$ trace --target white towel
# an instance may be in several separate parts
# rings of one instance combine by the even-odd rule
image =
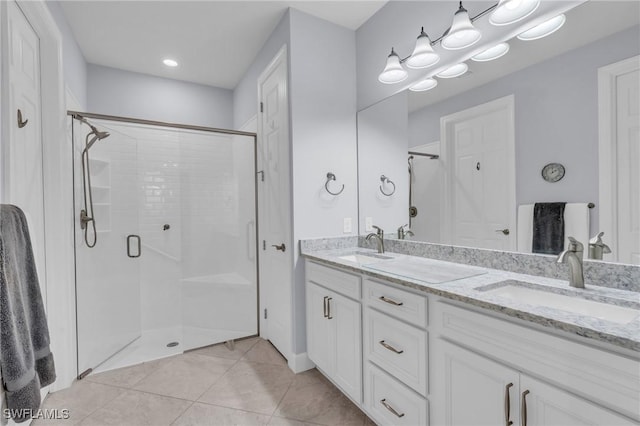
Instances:
[[[565,249],[568,245],[568,236],[573,237],[583,244],[585,252],[588,250],[588,246],[590,223],[590,210],[587,203],[566,203],[564,214],[565,228]],[[517,250],[520,252],[531,253],[533,241],[533,216],[534,204],[523,204],[518,206],[517,241]]]

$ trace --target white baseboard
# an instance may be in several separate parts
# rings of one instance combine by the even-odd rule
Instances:
[[[315,364],[310,360],[306,352],[302,353],[296,354],[291,354],[288,361],[288,366],[295,374],[315,368]]]

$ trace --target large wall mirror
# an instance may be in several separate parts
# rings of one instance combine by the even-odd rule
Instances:
[[[541,232],[554,227],[536,225],[548,215],[554,220],[562,216],[564,239],[572,235],[583,243],[587,259],[589,240],[604,230],[603,242],[612,249],[603,260],[640,265],[640,71],[640,3],[633,1],[600,1],[590,0],[566,12],[566,24],[554,34],[536,41],[509,40],[510,50],[505,56],[490,62],[467,61],[470,70],[462,77],[438,80],[438,86],[426,92],[401,92],[358,112],[359,223],[361,235],[371,231],[371,225],[381,226],[389,237],[399,237],[398,228],[408,224],[411,231],[404,237],[420,241],[503,250],[551,254],[548,246],[555,237]]]

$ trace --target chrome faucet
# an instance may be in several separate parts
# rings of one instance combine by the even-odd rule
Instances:
[[[573,237],[568,237],[570,242],[568,248],[564,251],[560,253],[557,259],[557,263],[569,263],[569,285],[576,288],[584,288],[583,265],[583,252],[584,248],[582,244]]]
[[[405,225],[399,227],[397,231],[398,235],[398,239],[404,240],[407,236],[414,236],[414,233],[408,228],[409,224],[405,224]]]
[[[374,225],[373,228],[376,229],[376,233],[371,233],[366,236],[366,240],[368,241],[375,237],[377,244],[378,253],[383,253],[385,252],[384,245],[384,231],[380,228]]]
[[[599,260],[603,260],[603,254],[607,254],[611,253],[610,247],[603,242],[602,239],[604,232],[599,232],[596,236],[589,240],[589,259]]]

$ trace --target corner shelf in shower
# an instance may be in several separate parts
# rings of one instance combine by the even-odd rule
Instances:
[[[111,232],[111,214],[111,173],[110,162],[105,160],[100,159],[90,158],[91,175],[94,206],[94,215],[96,222],[97,233],[107,233]]]

